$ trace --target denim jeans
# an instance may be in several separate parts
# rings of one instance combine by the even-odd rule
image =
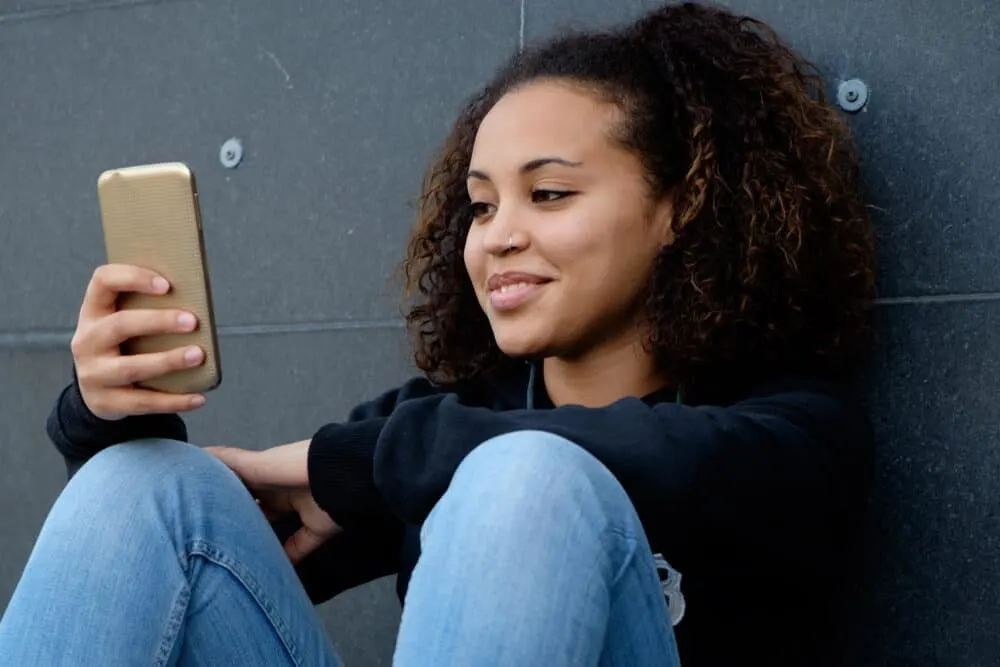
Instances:
[[[162,665],[335,666],[341,665],[316,613],[271,528],[240,481],[218,461],[193,445],[163,440],[144,440],[115,446],[98,454],[73,477],[51,510],[0,625],[0,666]],[[394,665],[504,665],[668,667],[679,664],[670,622],[653,558],[637,516],[620,484],[599,462],[574,444],[549,434],[520,431],[489,440],[467,457],[421,530],[421,555],[409,585],[394,660]]]

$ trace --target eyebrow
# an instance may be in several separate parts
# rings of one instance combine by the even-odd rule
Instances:
[[[557,157],[541,157],[530,161],[521,166],[519,172],[523,175],[539,169],[550,164],[554,164],[574,168],[582,167],[582,162],[576,162]],[[489,176],[484,172],[470,168],[467,178],[472,179],[487,181],[491,180]]]

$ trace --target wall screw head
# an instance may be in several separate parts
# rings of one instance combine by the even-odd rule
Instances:
[[[234,137],[229,139],[224,142],[220,150],[219,157],[220,161],[224,167],[231,169],[239,165],[242,159],[243,153],[242,141]]]
[[[869,95],[868,87],[859,79],[851,79],[843,82],[838,86],[837,98],[839,106],[845,111],[853,113],[859,111],[866,105]]]

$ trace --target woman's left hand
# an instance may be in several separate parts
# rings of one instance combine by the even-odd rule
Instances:
[[[308,477],[307,458],[310,441],[307,440],[258,451],[229,447],[204,447],[205,450],[220,460],[236,474],[252,492],[268,520],[286,512],[293,511],[298,514],[302,526],[285,541],[284,548],[293,565],[298,563],[341,530],[325,511],[320,508],[311,494]]]

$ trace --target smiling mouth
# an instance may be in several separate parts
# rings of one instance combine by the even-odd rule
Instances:
[[[497,293],[504,294],[521,290],[536,286],[543,283],[539,283],[520,282],[516,283],[503,285],[497,289],[491,290],[491,293]]]
[[[489,304],[494,312],[507,312],[516,310],[535,298],[545,285],[552,281],[535,281],[529,282],[521,282],[507,283],[489,291]]]

